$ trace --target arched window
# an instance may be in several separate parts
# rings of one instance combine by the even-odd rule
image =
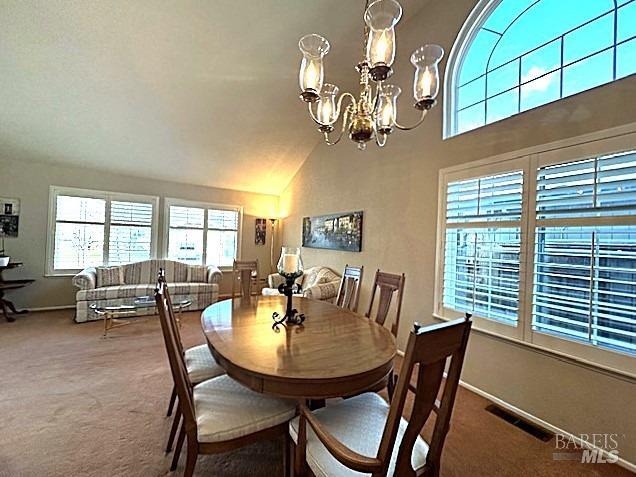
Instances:
[[[612,81],[636,73],[636,0],[481,0],[471,13],[452,49],[446,74],[445,137],[452,136]]]

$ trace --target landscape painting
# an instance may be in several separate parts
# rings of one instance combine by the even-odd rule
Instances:
[[[355,252],[360,252],[362,247],[362,236],[363,214],[362,210],[357,212],[353,212],[303,218],[303,225],[302,246],[312,248],[328,249]]]

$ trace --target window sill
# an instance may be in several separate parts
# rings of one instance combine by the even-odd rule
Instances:
[[[507,342],[517,346],[523,347],[548,356],[582,367],[614,377],[631,382],[636,382],[636,374],[626,371],[594,362],[542,346],[480,328],[473,323],[472,330],[499,340]],[[437,313],[433,313],[433,317],[439,320],[446,321],[450,321],[453,319],[442,316]]]

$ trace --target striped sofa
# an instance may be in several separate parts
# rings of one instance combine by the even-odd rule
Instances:
[[[186,299],[192,300],[192,304],[187,310],[200,310],[217,301],[219,294],[219,285],[222,275],[219,269],[215,266],[192,265],[174,261],[154,259],[115,267],[94,267],[86,268],[74,277],[72,281],[73,285],[79,289],[76,294],[76,307],[75,322],[83,322],[102,319],[89,308],[93,304],[114,306],[134,303],[135,298],[154,295],[159,268],[164,268],[171,297],[174,302]],[[156,313],[153,309],[139,309],[139,315]]]

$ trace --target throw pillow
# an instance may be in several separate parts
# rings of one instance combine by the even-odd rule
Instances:
[[[122,285],[124,284],[123,275],[123,271],[122,267],[116,266],[111,267],[96,267],[96,288],[104,287]]]
[[[187,282],[194,283],[206,283],[207,279],[208,271],[206,266],[200,265],[189,265],[187,271]]]

